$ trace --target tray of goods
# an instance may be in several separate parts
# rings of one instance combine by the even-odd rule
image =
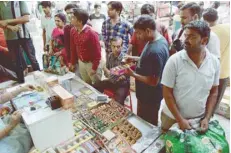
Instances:
[[[141,138],[142,134],[139,130],[126,120],[123,121],[118,125],[113,128],[112,131],[117,134],[121,136],[131,145],[135,144],[138,139]]]

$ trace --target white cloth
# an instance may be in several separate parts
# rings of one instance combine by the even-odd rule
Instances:
[[[162,77],[161,83],[169,88],[173,88],[173,92],[176,102],[178,108],[182,116],[187,119],[200,117],[205,113],[206,103],[212,86],[216,86],[219,85],[220,64],[218,59],[207,50],[206,51],[206,56],[203,62],[199,68],[195,65],[193,61],[189,58],[187,53],[184,49],[170,57],[165,66]],[[174,119],[174,117],[166,105],[163,99],[162,104],[163,112],[170,117]]]
[[[220,40],[217,35],[213,32],[211,30],[210,35],[210,37],[209,41],[207,45],[207,47],[210,52],[211,53],[217,57],[220,58],[221,54],[220,56]]]
[[[49,45],[50,39],[51,41],[52,35],[51,37],[53,29],[56,27],[54,17],[52,14],[51,17],[47,17],[43,16],[41,18],[41,25],[42,29],[45,29],[46,33],[46,45]]]

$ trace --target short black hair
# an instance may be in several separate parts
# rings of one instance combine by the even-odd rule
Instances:
[[[195,2],[191,2],[189,3],[188,3],[182,6],[180,10],[182,11],[186,9],[189,9],[191,13],[192,16],[196,14],[197,14],[200,20],[201,16],[201,10],[200,6],[196,3]]]
[[[202,1],[200,1],[199,4],[201,7],[203,5],[204,7],[204,2]]]
[[[54,16],[57,17],[61,19],[65,24],[66,22],[66,18],[65,14],[61,13],[59,13]]]
[[[153,18],[149,15],[142,15],[136,20],[138,21],[135,21],[134,25],[134,29],[138,29],[145,30],[149,28],[149,29],[156,30],[156,24]]]
[[[141,14],[143,15],[144,14],[148,14],[149,15],[151,13],[155,13],[155,10],[153,5],[149,4],[144,4],[141,8]]]
[[[69,3],[71,4],[67,4],[64,9],[65,11],[69,9],[79,8],[80,7],[75,4]]]
[[[215,9],[216,9],[220,6],[220,2],[219,1],[215,1],[213,4]]]
[[[40,6],[47,8],[45,7],[50,7],[51,9],[51,5],[52,5],[50,1],[41,1],[40,5],[42,5]]]
[[[94,10],[95,9],[99,7],[101,8],[101,5],[99,4],[95,4],[94,6]]]
[[[217,20],[218,18],[218,13],[216,9],[212,8],[208,8],[204,10],[203,15],[203,19],[209,22],[213,22]]]
[[[211,30],[207,23],[205,21],[201,21],[199,20],[197,21],[193,21],[188,24],[183,28],[186,29],[192,29],[198,32],[201,37],[204,38],[204,37],[208,37],[208,41],[210,37],[210,32]]]
[[[121,14],[123,7],[122,3],[118,1],[111,1],[107,4],[110,5],[111,5],[112,9],[115,9],[118,13],[119,11],[119,16]]]
[[[87,22],[89,18],[89,15],[87,11],[83,9],[78,9],[74,8],[73,10],[73,14],[78,20],[82,21],[82,23],[84,26]]]
[[[122,44],[121,45],[123,44],[123,40],[122,37],[118,36],[112,38],[111,37],[110,42],[121,40],[122,40]]]

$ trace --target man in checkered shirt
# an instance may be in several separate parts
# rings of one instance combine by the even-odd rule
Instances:
[[[123,42],[122,52],[126,53],[128,49],[129,39],[129,35],[131,36],[133,32],[133,29],[129,23],[121,19],[120,16],[121,13],[123,8],[122,3],[117,1],[112,1],[108,3],[108,13],[109,19],[103,22],[102,29],[102,34],[105,45],[105,46],[107,57],[110,52],[112,52],[110,45],[110,41],[113,37],[117,37],[118,36],[122,38]]]

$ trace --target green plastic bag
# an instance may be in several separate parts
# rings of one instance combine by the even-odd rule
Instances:
[[[214,120],[209,123],[209,127],[208,131],[204,134],[201,134],[195,130],[187,130],[183,132],[183,131],[177,128],[172,128],[165,134],[164,139],[165,139],[166,153],[229,153],[229,146],[227,141],[226,140],[225,133],[221,126],[220,126],[218,121]]]

